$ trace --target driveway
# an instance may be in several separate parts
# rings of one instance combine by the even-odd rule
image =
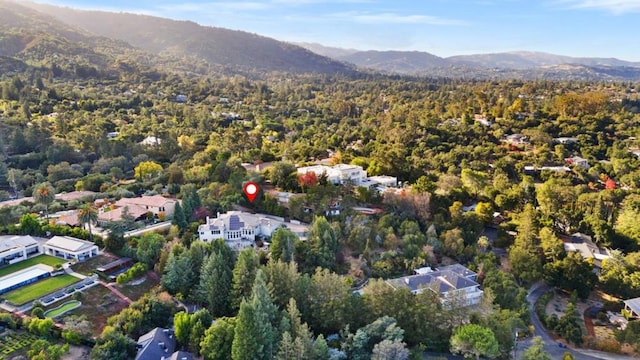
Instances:
[[[589,350],[565,348],[560,348],[557,343],[547,332],[535,312],[535,304],[538,299],[550,289],[548,286],[542,283],[535,283],[528,292],[527,299],[529,303],[531,322],[535,329],[534,335],[541,337],[544,343],[544,350],[550,355],[552,359],[562,359],[564,352],[570,352],[576,360],[595,360],[599,359],[610,360],[629,360],[634,358],[628,356],[606,353],[593,350]],[[518,342],[518,347],[517,352],[519,357],[531,344],[531,338]]]

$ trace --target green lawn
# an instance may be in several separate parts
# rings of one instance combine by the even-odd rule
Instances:
[[[72,300],[66,302],[59,306],[53,309],[46,311],[44,314],[45,317],[55,318],[63,314],[80,306],[81,306],[81,302],[76,300]]]
[[[32,284],[25,286],[2,295],[3,298],[15,305],[21,305],[26,303],[29,301],[34,300],[79,281],[81,280],[71,275],[66,274],[60,276],[52,277],[44,279]]]
[[[38,264],[44,264],[49,265],[54,267],[61,264],[67,262],[63,259],[47,255],[41,255],[4,267],[0,268],[0,277],[8,275],[12,273],[32,266]]]

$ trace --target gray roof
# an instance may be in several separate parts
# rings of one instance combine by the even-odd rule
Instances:
[[[159,360],[163,358],[167,358],[174,352],[175,344],[175,340],[170,330],[157,327],[139,338],[137,343],[138,349],[135,360]]]
[[[32,237],[27,235],[25,236],[0,236],[0,253],[10,250],[19,248],[23,248],[35,245],[38,245],[38,242]]]
[[[96,245],[92,242],[83,240],[68,236],[55,236],[49,240],[45,244],[46,246],[53,247],[66,251],[77,252],[89,249]]]
[[[469,278],[474,278],[474,280],[477,274],[464,266],[460,264],[455,264],[451,265],[445,266],[438,268],[438,270],[443,271],[451,271],[461,276],[463,276]]]
[[[193,354],[192,354],[188,352],[180,351],[176,351],[167,359],[170,360],[193,360],[194,358]]]
[[[636,298],[630,299],[624,301],[625,305],[631,309],[634,313],[640,316],[640,297]]]
[[[417,292],[422,289],[428,288],[435,292],[443,294],[453,290],[457,290],[479,286],[480,285],[469,277],[474,276],[474,272],[465,268],[461,265],[458,265],[463,269],[457,268],[453,268],[459,271],[454,271],[450,269],[436,271],[431,273],[408,276],[394,279],[387,280],[388,284],[395,288],[406,287],[413,292]],[[464,268],[468,271],[463,271]]]

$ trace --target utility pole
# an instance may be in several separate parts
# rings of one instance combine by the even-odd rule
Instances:
[[[514,360],[517,360],[517,344],[518,336],[518,332],[516,329],[514,336]]]

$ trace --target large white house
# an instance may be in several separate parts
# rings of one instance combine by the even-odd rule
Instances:
[[[298,168],[297,171],[299,175],[310,173],[315,173],[318,177],[326,175],[328,181],[336,185],[343,185],[347,183],[351,183],[357,186],[374,187],[380,187],[384,188],[389,187],[396,187],[398,183],[396,177],[386,176],[380,176],[368,177],[366,172],[360,165],[338,164],[333,166],[320,165],[316,165]]]
[[[48,255],[59,257],[70,260],[74,259],[78,261],[83,261],[96,256],[99,254],[99,248],[92,242],[79,239],[67,236],[54,236],[43,245],[44,253]]]
[[[483,291],[479,289],[480,285],[476,281],[476,273],[459,264],[445,266],[434,271],[429,268],[424,268],[416,270],[417,275],[412,275],[394,279],[387,280],[386,283],[395,289],[407,288],[414,294],[419,294],[427,290],[433,291],[439,295],[442,303],[446,305],[453,301],[462,301],[463,305],[470,306],[477,305],[482,301]]]
[[[305,239],[308,230],[308,226],[299,222],[285,222],[284,218],[262,214],[254,214],[238,211],[231,211],[224,214],[220,214],[215,218],[207,217],[205,224],[200,225],[198,229],[199,239],[206,242],[218,239],[224,239],[227,244],[233,249],[242,249],[253,246],[257,237],[265,238],[269,238],[275,230],[281,227],[286,227],[294,233],[301,239]]]
[[[25,260],[30,256],[35,255],[41,252],[39,242],[32,237],[27,235],[25,236],[9,235],[11,236],[0,236],[0,265],[11,264]]]

